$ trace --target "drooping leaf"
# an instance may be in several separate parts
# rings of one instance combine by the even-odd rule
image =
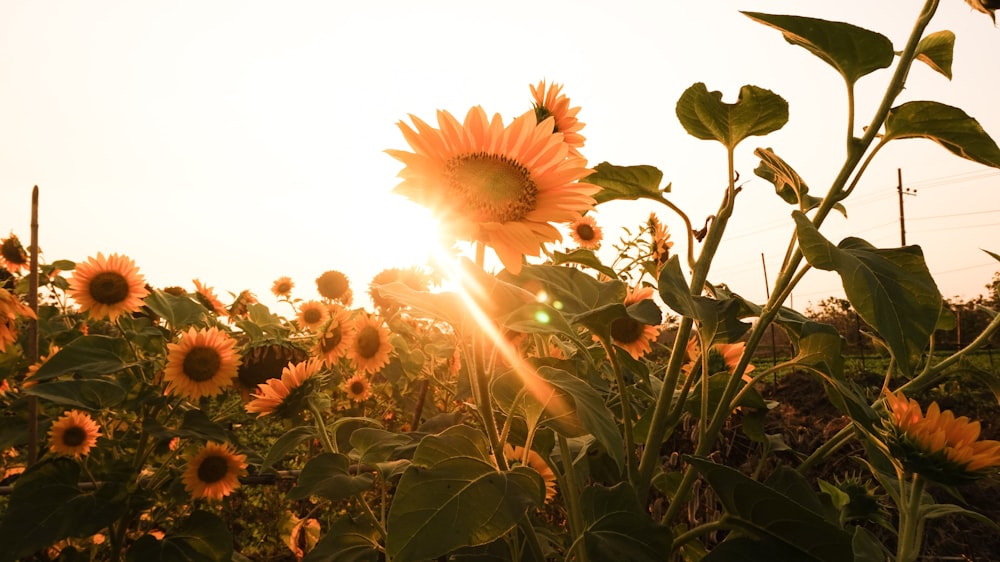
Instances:
[[[291,429],[274,441],[265,458],[261,467],[262,472],[266,470],[281,460],[301,443],[316,436],[316,430],[310,426],[298,426]]]
[[[368,518],[354,519],[346,515],[337,519],[311,551],[303,558],[302,562],[323,562],[328,561],[349,562],[376,562],[379,558],[379,532]]]
[[[625,284],[618,280],[602,281],[580,270],[563,266],[541,265],[525,265],[518,276],[511,275],[506,271],[499,273],[498,278],[508,283],[514,284],[533,294],[536,301],[544,296],[544,301],[569,317],[587,312],[604,305],[612,303],[620,303],[624,301],[626,290]]]
[[[180,427],[177,431],[178,436],[195,438],[218,442],[228,442],[229,436],[225,428],[217,423],[212,421],[205,412],[199,409],[192,409],[185,412]]]
[[[955,34],[947,29],[924,36],[918,44],[916,51],[916,58],[951,80]]]
[[[975,119],[966,114],[963,110],[937,102],[929,101],[911,101],[891,109],[887,117],[882,143],[897,139],[916,138],[925,138],[936,142],[955,155],[995,168],[1000,168],[1000,150],[996,143]]]
[[[776,193],[787,203],[798,206],[801,211],[806,212],[817,207],[821,203],[822,199],[808,194],[808,186],[795,170],[769,148],[759,148],[753,153],[761,159],[760,165],[754,170],[756,175],[772,183],[775,187]],[[836,203],[833,207],[847,217],[846,210],[842,204]]]
[[[106,379],[83,379],[77,380],[50,381],[43,384],[32,385],[24,390],[26,394],[38,397],[56,404],[82,408],[90,410],[97,410],[119,406],[127,397],[127,391],[114,381]]]
[[[658,285],[660,295],[666,305],[683,316],[691,318],[699,322],[699,331],[704,341],[710,344],[735,342],[750,328],[750,324],[740,321],[743,308],[743,300],[733,298],[722,300],[691,294],[681,272],[678,256],[672,256],[661,270]]]
[[[544,486],[539,473],[521,465],[507,472],[499,472],[492,460],[486,440],[481,431],[460,424],[437,435],[426,436],[417,447],[412,463],[399,482],[388,520],[387,554],[396,562],[417,562],[441,556],[462,547],[488,544],[512,530],[528,508],[543,502]]]
[[[766,14],[754,12],[741,12],[752,19],[780,31],[786,40],[790,43],[804,48],[836,69],[849,85],[853,85],[858,79],[876,70],[888,67],[893,61],[894,53],[891,41],[883,35],[848,23],[831,21],[800,16]]]
[[[614,200],[635,200],[641,198],[647,198],[661,201],[663,192],[669,192],[671,186],[667,186],[661,191],[659,186],[664,174],[655,167],[650,165],[618,166],[603,162],[594,167],[594,172],[582,181],[603,187],[594,197],[598,204]]]
[[[375,478],[369,473],[363,473],[355,475],[350,474],[350,459],[344,455],[332,453],[323,453],[310,459],[300,473],[297,485],[287,493],[287,497],[292,500],[304,499],[310,496],[316,496],[335,501],[347,498],[372,488]]]
[[[617,277],[617,273],[611,268],[603,264],[596,255],[593,250],[585,248],[577,248],[567,253],[557,251],[553,252],[552,259],[553,265],[561,265],[569,263],[573,263],[586,266],[606,275],[612,279]]]
[[[696,83],[685,91],[677,102],[676,113],[682,125],[689,134],[703,140],[715,140],[732,149],[748,136],[762,136],[782,128],[788,120],[788,104],[784,99],[769,90],[750,85],[742,86],[736,103],[730,104],[722,102],[722,93],[717,91],[709,92],[704,83]]]
[[[802,252],[807,261],[815,268],[836,272],[840,275],[847,298],[861,317],[878,331],[879,335],[885,340],[903,373],[912,376],[917,355],[927,346],[943,306],[943,299],[928,270],[919,246],[911,246],[895,249],[878,249],[861,239],[850,237],[835,246],[824,238],[804,214],[795,210],[793,215]]]
[[[647,511],[641,508],[632,488],[626,482],[620,482],[613,487],[589,486],[582,491],[580,502],[584,523],[582,538],[589,560],[619,560],[660,562],[670,550],[671,539],[669,530],[653,522]]]
[[[76,338],[47,360],[29,380],[38,382],[52,379],[64,374],[73,374],[80,377],[99,377],[115,373],[129,366],[125,359],[128,352],[126,342],[122,339],[99,335],[89,335]]]
[[[208,512],[199,510],[194,512],[175,530],[166,534],[160,541],[151,535],[142,536],[130,549],[126,557],[129,562],[183,562],[187,561],[202,562],[229,562],[233,557],[233,539],[225,522],[216,515]]]

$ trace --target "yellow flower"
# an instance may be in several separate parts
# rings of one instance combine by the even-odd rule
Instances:
[[[22,317],[31,318],[37,317],[30,307],[20,302],[16,296],[5,289],[0,288],[0,353],[4,352],[7,348],[17,340],[17,320]]]
[[[12,274],[17,274],[21,271],[29,266],[29,257],[19,240],[17,236],[11,233],[7,239],[0,240],[0,265]]]
[[[315,375],[319,372],[322,366],[322,362],[316,358],[297,363],[290,363],[284,368],[280,379],[274,378],[268,380],[264,383],[258,385],[258,391],[253,398],[245,407],[247,412],[256,414],[260,417],[275,413],[282,417],[288,417],[297,413],[306,407],[304,401],[313,389],[311,385],[306,384]]]
[[[580,247],[588,249],[598,249],[603,238],[603,233],[601,228],[596,225],[596,221],[591,215],[585,215],[570,224],[570,232],[572,237]]]
[[[406,269],[392,268],[381,271],[373,278],[369,286],[369,294],[375,307],[381,310],[391,310],[401,307],[400,303],[380,293],[378,286],[395,282],[399,282],[416,291],[427,291],[430,285],[429,276],[416,268],[412,267]]]
[[[249,306],[258,303],[258,299],[253,293],[248,290],[242,290],[235,298],[233,302],[228,309],[228,314],[231,320],[234,318],[245,318],[249,313]]]
[[[280,378],[286,365],[306,360],[308,356],[307,351],[290,344],[259,342],[246,347],[241,355],[241,361],[237,371],[237,387],[244,403],[249,402],[253,393],[258,390],[258,385],[265,383],[270,379]]]
[[[77,410],[71,410],[56,420],[52,425],[49,431],[50,447],[50,452],[71,456],[77,458],[87,455],[101,434],[99,426],[87,413]]]
[[[209,443],[189,458],[186,470],[183,475],[183,481],[186,489],[193,499],[204,498],[217,501],[228,495],[240,486],[239,476],[244,475],[247,464],[245,455],[235,453],[228,444]]]
[[[317,289],[319,294],[324,298],[330,300],[338,301],[349,307],[352,294],[348,277],[344,274],[335,270],[331,270],[323,273],[316,280]]]
[[[670,239],[669,231],[666,225],[660,222],[655,213],[651,213],[647,223],[648,229],[652,237],[652,243],[651,256],[658,266],[661,266],[668,261],[670,254],[670,250],[674,244]]]
[[[906,469],[945,484],[955,484],[973,480],[1000,466],[1000,442],[992,440],[980,440],[980,423],[963,416],[956,418],[950,409],[942,411],[936,402],[931,402],[925,415],[916,400],[906,398],[901,392],[895,393],[886,392],[885,398],[889,414],[885,424],[889,437],[890,450],[898,456]]]
[[[404,180],[394,189],[398,193],[431,210],[455,239],[477,241],[492,247],[505,267],[515,274],[520,272],[523,255],[539,256],[541,244],[562,239],[560,233],[551,223],[572,221],[594,206],[595,201],[591,196],[599,190],[597,186],[576,182],[591,173],[582,157],[571,155],[561,133],[553,133],[554,117],[538,123],[533,112],[524,114],[505,127],[498,114],[491,121],[481,107],[473,107],[462,124],[446,111],[438,111],[438,130],[411,114],[415,130],[401,121],[399,127],[414,152],[387,150],[388,154],[407,165],[398,175]]]
[[[545,484],[545,501],[548,502],[554,498],[556,493],[556,478],[554,473],[551,468],[541,456],[533,450],[529,450],[527,458],[527,466],[535,470],[542,477]],[[504,455],[511,468],[520,464],[524,454],[523,447],[504,444]]]
[[[353,322],[353,326],[347,346],[347,356],[357,369],[369,373],[377,372],[389,362],[392,346],[389,341],[390,332],[379,318],[364,314],[360,314]]]
[[[659,335],[660,327],[642,323],[630,317],[622,317],[614,320],[611,325],[611,337],[614,343],[625,350],[635,359],[639,359],[651,351],[651,344]],[[628,288],[624,303],[626,307],[633,304],[652,298],[653,291],[651,287]]]
[[[275,280],[272,286],[271,290],[274,295],[279,298],[286,298],[290,297],[292,289],[294,288],[294,282],[288,276],[283,276]]]
[[[213,288],[203,284],[199,279],[194,279],[193,282],[196,288],[195,298],[208,310],[220,316],[225,316],[228,312],[215,293]]]
[[[99,252],[96,257],[90,257],[84,262],[77,265],[70,283],[69,295],[78,303],[81,311],[88,311],[93,318],[109,318],[113,323],[122,313],[131,313],[140,310],[143,304],[142,299],[149,294],[145,286],[145,281],[132,260],[124,255],[112,254],[106,258]]]
[[[330,319],[323,327],[317,336],[316,342],[311,352],[323,361],[326,366],[332,366],[347,353],[353,334],[353,324],[349,322],[350,317],[349,312],[345,309],[336,305],[331,305],[329,309]]]
[[[529,86],[534,100],[534,111],[538,122],[543,122],[550,116],[554,118],[554,132],[563,133],[564,141],[570,148],[570,153],[574,155],[580,155],[578,149],[583,147],[585,139],[579,132],[585,124],[578,121],[577,116],[581,107],[570,107],[570,101],[568,97],[561,93],[562,85],[553,83],[547,89],[544,79],[536,86]]]
[[[164,380],[167,385],[167,392],[180,395],[191,400],[197,400],[202,397],[219,395],[237,376],[240,358],[234,348],[235,342],[228,334],[214,327],[207,329],[197,330],[192,327],[181,337],[180,342],[167,344],[169,352],[164,373]]]
[[[297,319],[300,327],[309,330],[314,330],[320,327],[330,318],[330,314],[326,304],[314,300],[304,302],[300,305],[297,315]]]
[[[365,400],[370,397],[370,383],[364,374],[356,374],[344,383],[344,387],[348,398],[356,402],[360,402]]]

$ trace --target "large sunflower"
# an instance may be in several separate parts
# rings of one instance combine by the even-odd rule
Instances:
[[[101,434],[99,426],[87,413],[77,410],[72,410],[67,412],[55,421],[50,428],[49,432],[50,444],[50,451],[56,454],[62,454],[78,458],[87,455]]]
[[[390,333],[381,320],[376,317],[365,314],[360,314],[355,318],[347,346],[347,356],[358,370],[368,373],[376,372],[389,363],[392,346],[389,340]]]
[[[197,330],[192,327],[181,338],[179,342],[167,344],[169,352],[164,373],[164,380],[167,385],[167,392],[180,395],[191,400],[197,400],[202,397],[220,394],[237,376],[240,358],[234,347],[236,341],[226,333],[214,327],[207,329]]]
[[[185,487],[193,499],[204,498],[217,501],[228,495],[240,485],[239,476],[245,474],[247,465],[245,455],[235,453],[227,444],[209,443],[189,458],[187,468],[184,473],[183,480]]]
[[[113,323],[122,313],[131,313],[140,310],[143,304],[142,299],[149,294],[145,286],[145,280],[132,260],[124,255],[112,254],[106,258],[100,251],[95,257],[90,257],[84,262],[77,264],[70,285],[69,293],[79,306],[81,311],[88,311],[93,318],[109,318]]]
[[[271,414],[276,414],[281,417],[287,417],[294,416],[307,407],[306,401],[309,395],[314,389],[314,385],[307,384],[321,369],[323,365],[322,361],[316,358],[297,363],[290,363],[284,368],[280,379],[274,378],[268,380],[264,383],[258,385],[258,390],[251,401],[244,406],[248,413],[256,413],[259,417]]]
[[[554,132],[563,133],[564,141],[569,147],[572,154],[579,155],[578,149],[583,147],[585,138],[578,132],[584,127],[584,123],[578,121],[577,116],[581,107],[570,107],[570,101],[568,97],[561,93],[562,85],[553,83],[547,88],[544,79],[537,86],[529,86],[534,100],[533,107],[538,121],[541,122],[550,116],[554,118]]]
[[[489,120],[482,107],[473,107],[462,124],[446,111],[438,111],[438,130],[411,114],[415,130],[400,121],[399,127],[414,152],[387,150],[388,154],[407,165],[398,175],[404,180],[394,189],[398,193],[431,210],[456,239],[478,241],[492,247],[505,267],[515,274],[520,273],[523,255],[539,256],[541,244],[561,240],[560,232],[550,223],[573,221],[596,204],[592,196],[600,187],[578,181],[591,173],[584,158],[570,154],[562,133],[553,133],[554,119],[537,122],[533,111],[518,117],[506,128],[498,114]]]

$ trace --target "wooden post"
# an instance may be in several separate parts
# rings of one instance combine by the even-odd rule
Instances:
[[[37,316],[38,312],[38,280],[39,269],[38,220],[39,190],[37,185],[33,187],[31,199],[30,242],[29,252],[30,256],[28,303],[36,318],[29,320],[28,337],[28,361],[33,364],[39,360],[38,338],[39,340]],[[27,404],[28,408],[28,441],[27,462],[30,467],[38,459],[38,408],[37,397],[29,395]]]

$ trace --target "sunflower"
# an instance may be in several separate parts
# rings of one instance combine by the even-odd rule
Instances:
[[[196,289],[195,296],[199,303],[203,305],[205,308],[219,316],[224,316],[228,313],[226,309],[215,293],[212,287],[202,284],[199,279],[192,279]]]
[[[545,484],[545,501],[549,502],[555,497],[556,491],[556,478],[554,473],[551,468],[541,456],[533,450],[529,450],[527,458],[527,466],[535,470],[542,478]],[[524,456],[524,451],[523,447],[504,444],[504,456],[512,468],[517,465],[520,465]]]
[[[369,294],[375,307],[381,310],[390,310],[399,308],[403,305],[395,300],[382,294],[379,290],[379,286],[399,281],[414,291],[427,291],[430,286],[430,277],[415,267],[405,269],[393,268],[382,270],[373,278],[369,286]]]
[[[572,237],[581,248],[592,249],[598,249],[603,238],[603,233],[601,228],[597,226],[594,218],[589,215],[585,215],[570,223],[570,232]]]
[[[331,305],[329,309],[330,319],[319,332],[312,353],[323,361],[326,366],[332,366],[347,353],[349,344],[353,336],[354,325],[350,321],[350,315],[347,310],[336,305]]]
[[[615,344],[624,349],[635,359],[639,359],[651,351],[651,344],[659,336],[660,327],[643,323],[629,316],[614,319],[611,325],[611,337]],[[654,290],[650,287],[641,287],[636,289],[628,288],[624,303],[626,307],[651,298]]]
[[[370,397],[370,383],[367,377],[363,374],[359,373],[348,379],[344,384],[344,388],[348,398],[356,402],[362,402]]]
[[[338,301],[345,305],[349,306],[352,294],[348,277],[344,274],[335,270],[331,270],[323,273],[316,279],[317,291],[323,298],[334,301]]]
[[[35,383],[32,378],[44,364],[60,351],[60,347],[56,345],[51,345],[48,354],[44,355],[36,362],[29,366],[25,376],[25,382],[24,387],[26,388]]]
[[[240,357],[234,349],[236,341],[225,332],[215,327],[199,330],[192,327],[180,338],[180,342],[168,344],[168,355],[164,375],[168,393],[177,394],[191,400],[197,400],[202,397],[219,395],[237,376]]]
[[[283,372],[283,368],[289,364],[304,361],[308,358],[308,353],[304,350],[295,346],[272,342],[260,342],[246,346],[241,354],[241,361],[237,371],[237,387],[244,402],[249,402],[252,398],[252,394],[257,391],[259,385],[265,383],[270,379],[280,378]]]
[[[955,417],[951,410],[942,411],[936,401],[929,404],[925,415],[917,401],[904,397],[903,392],[891,393],[887,391],[884,398],[889,412],[883,423],[890,451],[901,461],[905,469],[944,484],[961,484],[983,477],[1000,466],[1000,442],[993,440],[980,440],[981,425],[979,421],[972,422],[966,416]]]
[[[275,280],[270,291],[278,298],[282,298],[286,299],[290,297],[291,292],[295,285],[291,278],[286,276],[282,276]]]
[[[30,307],[20,302],[15,295],[0,287],[0,353],[4,352],[8,347],[16,341],[18,333],[17,330],[17,322],[20,317],[32,318],[36,318],[35,314]]]
[[[275,413],[280,417],[286,418],[297,414],[306,407],[305,400],[314,389],[314,385],[308,384],[321,369],[323,364],[319,359],[312,359],[297,363],[290,363],[284,368],[280,379],[272,378],[258,386],[258,392],[253,396],[253,400],[245,405],[246,412],[258,414],[258,417]]]
[[[244,318],[248,316],[249,312],[249,306],[258,303],[258,299],[253,293],[248,290],[244,290],[237,295],[228,309],[228,314],[230,318]]]
[[[55,421],[49,429],[50,449],[51,453],[72,456],[76,458],[87,455],[100,436],[100,427],[87,413],[77,410],[70,410]]]
[[[391,347],[389,339],[390,333],[381,320],[376,317],[361,313],[353,322],[353,326],[347,346],[347,356],[357,369],[370,373],[376,372],[389,363]]]
[[[523,255],[539,256],[541,244],[561,240],[560,232],[550,223],[573,221],[596,204],[592,196],[601,188],[590,184],[576,182],[591,173],[584,158],[569,154],[561,133],[553,133],[554,117],[537,123],[534,112],[524,114],[505,127],[498,114],[491,121],[481,107],[473,107],[462,124],[446,111],[438,111],[439,130],[411,115],[416,131],[401,121],[398,125],[414,152],[387,150],[388,154],[407,165],[398,175],[404,180],[394,189],[398,193],[431,210],[456,239],[477,241],[492,247],[505,267],[515,274],[520,272]]]
[[[239,476],[246,474],[246,455],[237,454],[226,444],[210,442],[190,457],[183,478],[184,486],[193,499],[204,498],[217,501],[228,495],[240,485]]]
[[[297,313],[297,318],[299,326],[304,329],[311,330],[315,330],[323,325],[329,319],[330,315],[327,305],[314,299],[301,304]]]
[[[585,124],[578,121],[577,116],[581,108],[577,107],[570,108],[570,99],[561,93],[562,85],[553,83],[547,88],[544,80],[539,82],[538,86],[529,86],[534,99],[533,108],[538,122],[543,122],[550,116],[554,118],[553,132],[563,133],[564,141],[569,147],[572,155],[580,155],[578,149],[583,147],[585,139],[579,132]]]
[[[734,373],[745,351],[745,342],[737,342],[735,343],[717,343],[711,346],[708,357],[710,374],[725,372]],[[688,362],[680,369],[689,376],[696,362],[701,359],[701,350],[700,345],[694,337],[688,340],[686,352]],[[748,374],[755,370],[755,365],[747,365],[742,379],[749,382],[751,378]]]
[[[27,253],[16,235],[11,233],[7,239],[0,240],[0,266],[3,266],[10,274],[17,274],[28,267],[29,263],[29,258]]]
[[[666,225],[660,222],[655,213],[651,213],[647,223],[648,230],[652,237],[651,257],[656,262],[657,266],[661,266],[667,262],[670,256],[670,250],[674,244],[670,239],[670,234]]]
[[[132,260],[124,255],[112,254],[106,258],[99,252],[96,257],[90,257],[84,262],[77,265],[70,283],[69,295],[78,303],[81,311],[89,311],[93,318],[109,318],[113,323],[121,314],[136,312],[143,306],[142,301],[149,293],[145,286],[145,280]]]

